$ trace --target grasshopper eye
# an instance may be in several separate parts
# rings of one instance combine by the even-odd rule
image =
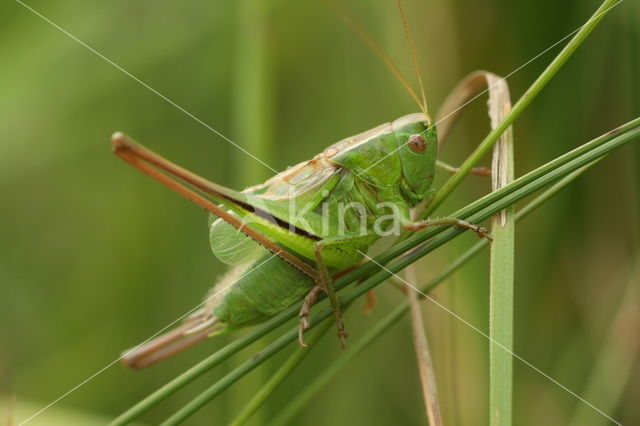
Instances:
[[[416,153],[424,153],[427,147],[427,143],[425,139],[419,134],[414,134],[409,137],[407,144],[412,151]]]

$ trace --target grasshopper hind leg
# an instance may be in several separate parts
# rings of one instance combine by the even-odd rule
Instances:
[[[314,248],[314,252],[318,273],[316,277],[316,284],[307,295],[300,311],[299,342],[300,346],[304,347],[308,346],[304,342],[303,334],[310,326],[308,318],[311,307],[316,302],[320,292],[324,292],[329,299],[331,307],[333,311],[338,330],[338,336],[343,347],[346,348],[345,342],[347,335],[342,318],[342,312],[339,299],[334,290],[330,276],[322,256],[322,251],[325,246],[321,243],[317,243]]]
[[[315,279],[318,289],[314,288],[308,295],[302,308],[300,313],[301,319],[300,333],[299,338],[301,346],[305,347],[302,334],[308,327],[308,313],[310,306],[314,303],[317,298],[319,291],[322,290],[327,296],[334,314],[342,347],[346,349],[346,343],[345,341],[348,335],[343,324],[341,304],[332,284],[332,280],[323,258],[323,250],[327,248],[338,248],[343,245],[346,250],[345,253],[349,253],[350,250],[367,247],[377,238],[376,235],[368,233],[360,234],[354,233],[338,237],[326,238],[316,243],[314,247],[314,255],[316,264],[317,272]],[[339,275],[345,274],[350,268],[337,273]]]

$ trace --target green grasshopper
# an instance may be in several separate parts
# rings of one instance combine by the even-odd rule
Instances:
[[[210,221],[210,240],[212,249],[217,258],[233,267],[214,287],[200,309],[176,329],[124,354],[122,359],[126,366],[141,368],[163,359],[209,336],[265,321],[304,298],[300,311],[299,344],[304,347],[303,333],[310,327],[308,318],[311,308],[322,292],[326,294],[333,310],[341,343],[347,337],[342,320],[340,303],[332,287],[331,278],[356,265],[363,259],[369,247],[382,236],[397,234],[403,230],[418,230],[431,226],[456,226],[475,231],[481,237],[490,238],[485,229],[455,218],[415,221],[411,217],[411,209],[431,199],[435,192],[432,185],[437,162],[438,139],[435,125],[427,112],[423,94],[423,103],[409,90],[422,112],[404,116],[333,144],[310,160],[289,168],[263,183],[240,192],[218,185],[192,173],[149,150],[120,132],[112,136],[113,151],[125,161],[209,211],[214,219]]]
[[[123,360],[129,366],[140,368],[164,358],[210,335],[262,322],[305,297],[300,313],[299,342],[304,347],[303,333],[309,327],[308,312],[322,291],[326,293],[334,311],[340,339],[344,342],[346,335],[341,317],[340,304],[331,287],[331,276],[358,263],[373,242],[392,231],[391,223],[400,223],[404,229],[417,230],[430,226],[453,225],[473,230],[481,237],[489,237],[484,228],[453,218],[415,222],[411,220],[410,209],[431,197],[434,192],[432,185],[436,165],[437,149],[436,130],[428,116],[419,113],[405,116],[334,144],[311,159],[283,171],[262,184],[238,192],[208,181],[172,163],[140,145],[121,133],[116,133],[112,138],[114,152],[124,160],[208,210],[220,219],[211,222],[210,239],[213,252],[222,261],[235,267],[215,286],[203,307],[182,326],[142,347],[127,353]],[[212,197],[213,202],[169,176],[174,176]]]

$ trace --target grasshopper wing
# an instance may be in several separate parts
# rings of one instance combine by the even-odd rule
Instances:
[[[326,195],[326,191],[333,187],[337,181],[339,168],[325,159],[324,154],[319,154],[311,160],[300,163],[274,176],[262,184],[248,188],[242,192],[258,199],[253,201],[262,201],[264,206],[273,214],[283,221],[287,221],[286,214],[291,203],[313,206],[319,204]],[[216,219],[211,225],[210,232],[210,241],[212,249],[216,257],[223,262],[230,265],[238,265],[255,260],[265,255],[266,249],[252,239],[220,219]]]
[[[213,253],[222,262],[229,265],[239,265],[253,261],[269,253],[264,247],[223,220],[218,218],[211,224],[210,233],[210,242]]]
[[[274,176],[262,184],[248,188],[243,192],[253,194],[265,200],[278,201],[285,201],[294,200],[307,202],[318,197],[322,198],[327,195],[319,194],[321,189],[330,190],[337,181],[337,172],[342,168],[328,160],[327,152],[319,154],[312,159],[302,162],[294,166],[290,167]]]

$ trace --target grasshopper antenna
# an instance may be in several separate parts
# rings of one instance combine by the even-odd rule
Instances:
[[[414,66],[418,75],[419,82],[423,99],[422,103],[414,90],[396,66],[365,29],[359,23],[349,11],[342,4],[334,4],[346,18],[351,28],[380,59],[397,78],[411,97],[416,103],[423,114],[431,121],[430,117],[427,110],[422,81],[414,54]],[[404,14],[402,14],[406,30],[408,28],[404,19]],[[414,51],[410,42],[412,54]],[[409,39],[408,32],[405,33]]]
[[[408,24],[404,10],[402,0],[396,0],[396,1],[401,18],[403,26],[403,30],[410,52],[414,68],[418,82],[422,98],[423,111],[428,117],[428,109],[423,82],[415,50],[410,33]]]

